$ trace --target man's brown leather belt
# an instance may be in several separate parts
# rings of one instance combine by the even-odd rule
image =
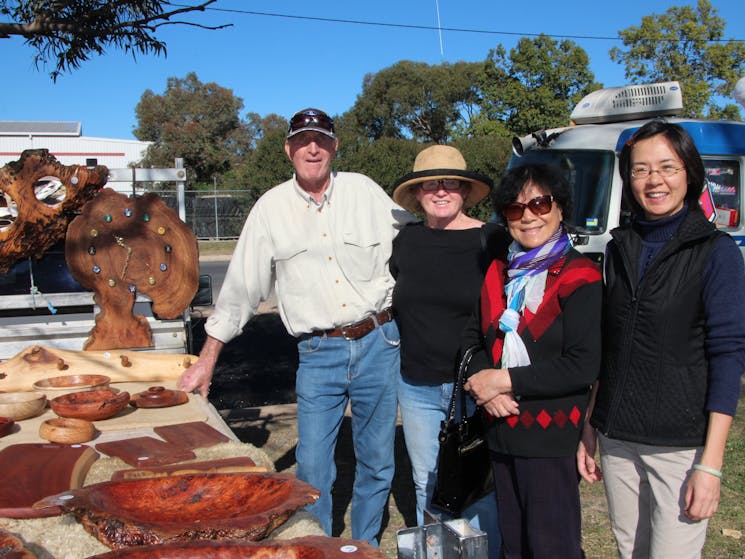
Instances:
[[[379,326],[393,320],[393,310],[391,306],[373,315],[371,315],[357,322],[344,325],[336,328],[325,330],[318,330],[311,332],[310,336],[315,336],[342,337],[348,340],[355,340],[363,337]]]

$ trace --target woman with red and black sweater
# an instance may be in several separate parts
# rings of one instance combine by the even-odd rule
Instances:
[[[598,376],[600,362],[601,274],[594,263],[573,249],[563,219],[571,214],[571,190],[559,169],[543,165],[529,164],[510,170],[492,196],[496,211],[505,217],[513,241],[505,258],[493,261],[485,277],[478,310],[464,336],[463,348],[476,344],[482,348],[472,359],[466,389],[491,417],[488,439],[492,457],[504,557],[560,557],[568,559],[581,557],[581,519],[575,451],[579,440],[592,384]]]

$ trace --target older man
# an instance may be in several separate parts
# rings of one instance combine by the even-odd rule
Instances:
[[[279,312],[287,331],[298,339],[299,363],[296,379],[298,414],[297,476],[322,491],[320,499],[307,509],[317,517],[327,534],[331,535],[332,514],[331,491],[336,475],[334,451],[347,404],[351,401],[353,441],[357,463],[352,501],[352,537],[376,544],[394,470],[393,443],[397,409],[396,382],[399,370],[399,334],[390,309],[393,281],[388,269],[392,240],[401,226],[415,219],[394,203],[376,183],[362,174],[334,172],[330,168],[338,146],[333,120],[319,109],[305,109],[292,116],[284,148],[295,169],[294,178],[267,191],[255,204],[246,221],[212,315],[206,323],[207,340],[196,363],[183,373],[179,387],[206,395],[221,347],[238,334],[275,287]]]

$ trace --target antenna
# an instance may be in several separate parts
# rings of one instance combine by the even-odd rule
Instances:
[[[444,57],[444,50],[443,46],[441,26],[439,6],[439,0],[435,0],[436,7],[437,23],[439,39],[441,57],[445,58]]]

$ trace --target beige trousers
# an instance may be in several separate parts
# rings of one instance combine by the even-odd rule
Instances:
[[[687,481],[692,471],[692,467],[700,458],[703,447],[688,448],[655,446],[616,440],[599,435],[601,462],[612,528],[617,543],[619,555],[622,559],[674,559],[699,558],[705,541],[708,521],[692,521],[684,515],[684,500]]]

